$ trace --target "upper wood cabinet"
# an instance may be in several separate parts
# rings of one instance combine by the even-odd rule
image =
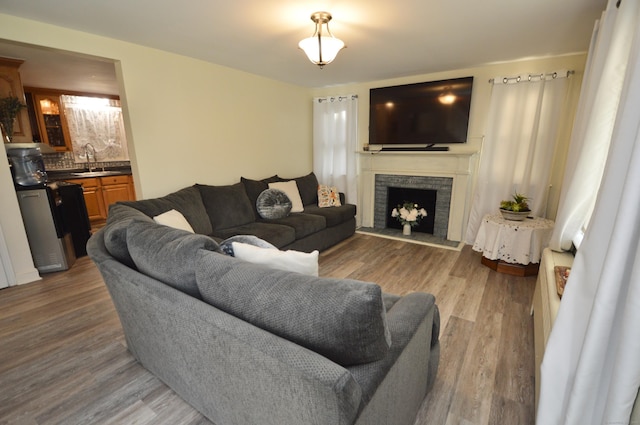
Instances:
[[[5,58],[0,58],[0,97],[16,97],[24,103],[25,97],[19,72],[19,68],[24,61],[15,59]],[[14,122],[13,135],[13,142],[33,142],[32,135],[28,112],[25,107],[18,114]]]
[[[72,150],[72,146],[66,119],[64,115],[64,109],[61,104],[59,95],[57,94],[38,91],[32,89],[27,93],[32,97],[34,112],[37,123],[38,130],[42,143],[48,144],[57,151],[68,151]]]

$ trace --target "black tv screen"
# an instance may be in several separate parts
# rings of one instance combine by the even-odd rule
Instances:
[[[369,144],[376,145],[398,144],[421,145],[466,143],[473,81],[473,77],[461,78],[396,86],[370,89],[370,105]]]

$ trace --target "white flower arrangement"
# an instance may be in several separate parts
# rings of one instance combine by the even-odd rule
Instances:
[[[395,218],[403,225],[409,224],[411,227],[418,225],[421,219],[427,216],[427,212],[424,208],[420,208],[417,204],[405,201],[402,205],[398,205],[397,207],[392,210],[391,216]]]

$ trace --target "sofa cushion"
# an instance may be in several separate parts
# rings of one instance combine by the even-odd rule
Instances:
[[[244,188],[243,184],[240,182],[235,184],[224,186],[196,185],[200,191],[203,203],[212,225],[214,231],[240,226],[255,221],[254,207],[251,204]]]
[[[244,244],[248,244],[259,247],[264,248],[270,248],[277,249],[275,246],[268,242],[253,235],[237,235],[226,239],[219,243],[221,251],[226,254],[231,256],[235,256],[233,248],[233,242],[239,242]]]
[[[286,217],[278,219],[269,220],[264,222],[283,225],[292,227],[295,231],[295,239],[301,239],[312,234],[320,231],[326,228],[326,220],[324,217],[317,215],[302,213],[293,213]]]
[[[296,182],[294,180],[282,182],[269,183],[269,189],[277,189],[283,191],[287,196],[291,202],[292,205],[291,212],[302,212],[304,208],[297,186]]]
[[[257,198],[264,190],[268,189],[268,183],[273,182],[280,181],[279,177],[276,175],[262,180],[254,180],[241,177],[241,183],[244,185],[246,193],[251,203],[254,208],[255,218],[258,219],[260,218],[256,206]]]
[[[344,204],[338,207],[326,208],[321,208],[317,206],[305,206],[305,213],[323,216],[325,218],[327,227],[332,227],[338,225],[351,219],[356,215],[356,206],[352,204]]]
[[[321,278],[271,269],[219,254],[200,250],[198,254],[199,262],[196,269],[196,278],[203,300],[254,325],[312,350],[344,366],[380,360],[388,353],[391,342],[381,290],[378,285],[353,280]]]
[[[272,248],[263,248],[248,244],[237,242],[232,242],[234,257],[246,261],[256,264],[261,264],[273,269],[284,270],[314,276],[318,276],[318,260],[319,252],[315,250],[309,253],[292,250],[283,251]]]
[[[283,247],[292,243],[296,240],[296,234],[294,228],[279,224],[260,222],[253,222],[247,224],[226,229],[220,229],[215,231],[211,236],[224,240],[236,235],[253,235],[270,243],[279,248]]]
[[[219,245],[212,239],[204,235],[193,234],[180,229],[176,229],[155,223],[139,221],[133,221],[129,226],[126,235],[127,243],[130,254],[138,270],[175,288],[192,296],[200,298],[195,275],[195,271],[198,249],[204,249],[210,251],[220,252]]]
[[[136,201],[124,201],[119,203],[132,207],[146,214],[147,216],[152,217],[159,215],[172,209],[179,211],[187,220],[196,233],[207,235],[212,232],[211,222],[203,203],[199,190],[194,186],[190,186],[162,197],[153,199],[148,199]]]
[[[318,200],[317,196],[318,184],[318,180],[314,172],[312,172],[304,176],[298,177],[291,179],[281,179],[282,181],[291,180],[296,181],[297,186],[304,206],[311,205],[316,205]]]
[[[264,219],[278,219],[288,216],[292,208],[292,204],[286,193],[278,189],[266,189],[257,197],[256,206],[259,216]]]

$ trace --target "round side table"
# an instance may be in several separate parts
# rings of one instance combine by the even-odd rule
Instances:
[[[481,263],[499,272],[520,276],[537,275],[543,249],[548,245],[555,223],[551,220],[538,217],[527,218],[522,221],[505,220],[499,212],[484,216],[472,249],[482,253]]]

